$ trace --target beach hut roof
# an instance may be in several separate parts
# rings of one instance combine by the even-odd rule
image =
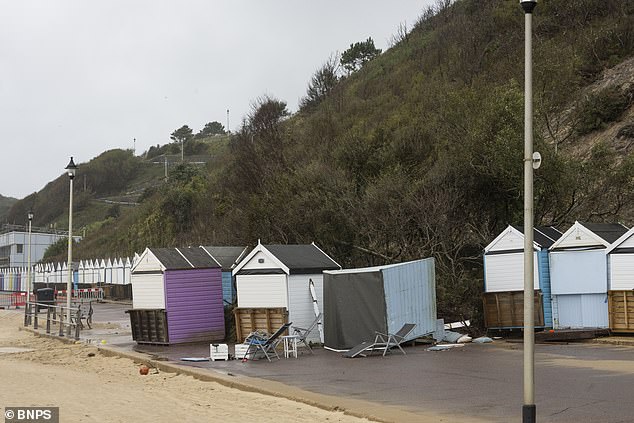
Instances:
[[[336,270],[341,269],[341,266],[314,244],[264,245],[260,243],[232,270],[234,275],[238,273],[257,253],[262,252],[271,256],[283,271],[288,274],[311,274],[320,273],[325,270]]]
[[[220,263],[219,263],[212,257],[201,247],[188,247],[186,248],[177,248],[176,250],[185,258],[192,268],[216,268],[221,267]]]
[[[501,232],[493,241],[486,246],[484,250],[485,254],[490,254],[506,252],[513,252],[523,250],[524,246],[524,234],[523,227],[516,225],[508,225],[506,229]],[[542,248],[549,248],[563,235],[560,231],[553,227],[547,226],[535,227],[533,233],[534,249],[538,250]]]
[[[543,248],[550,248],[563,234],[557,229],[551,226],[539,226],[534,228],[534,242]],[[512,225],[514,229],[515,229],[523,235],[524,234],[524,230],[523,226],[517,225]]]
[[[223,271],[229,271],[237,266],[241,259],[245,257],[248,251],[248,247],[222,246],[203,246],[202,248],[220,264]]]
[[[174,248],[151,248],[147,250],[149,250],[163,266],[165,270],[188,269],[192,267],[190,263]]]
[[[337,263],[314,244],[308,244],[306,245],[266,245],[265,247],[283,263],[288,267],[291,272],[308,272],[312,270],[316,270],[320,272],[323,270],[334,270],[342,268]]]
[[[597,224],[589,223],[582,223],[584,226],[606,241],[611,244],[621,237],[622,235],[628,231],[628,228],[618,223],[601,223]]]
[[[602,247],[607,248],[629,230],[619,223],[584,223],[576,221],[550,248],[552,250],[560,248],[591,247]]]
[[[631,241],[625,245],[624,244],[630,239],[631,239],[634,234],[634,227],[633,227],[620,237],[606,250],[606,255],[615,250],[618,250],[618,252],[628,252],[626,253],[634,252],[634,248],[632,248],[632,243]]]
[[[211,268],[219,268],[220,264],[215,261],[206,251],[198,247],[188,248],[147,248],[133,266],[133,271],[143,258],[148,254],[153,255],[160,264],[162,270],[179,270]]]

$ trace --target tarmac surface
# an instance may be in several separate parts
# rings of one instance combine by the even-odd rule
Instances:
[[[265,381],[298,389],[290,397],[301,400],[302,392],[322,395],[315,402],[319,405],[328,398],[358,400],[356,407],[372,404],[386,407],[382,413],[370,414],[384,421],[405,421],[406,417],[390,416],[390,410],[399,410],[407,413],[409,421],[416,421],[416,415],[431,412],[443,417],[444,422],[461,421],[520,422],[523,394],[523,359],[522,344],[497,341],[492,344],[471,344],[445,351],[427,351],[427,345],[405,347],[406,357],[397,351],[385,357],[378,355],[352,359],[344,358],[338,353],[319,348],[312,354],[302,348],[298,358],[268,360],[183,362],[182,357],[209,357],[209,343],[167,346],[138,345],[131,340],[128,315],[123,312],[131,306],[120,304],[96,304],[94,314],[95,328],[82,333],[82,340],[126,354],[139,354],[160,363],[169,363],[226,380]],[[588,343],[536,344],[535,384],[537,416],[539,422],[634,422],[634,346]]]

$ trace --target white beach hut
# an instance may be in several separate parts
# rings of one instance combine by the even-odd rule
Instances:
[[[505,229],[484,249],[484,303],[486,324],[487,328],[505,329],[523,326],[524,255],[524,238],[523,227],[510,225]],[[541,310],[535,310],[541,313],[536,321],[540,322],[540,326],[552,327],[551,290],[548,249],[562,236],[561,232],[553,227],[534,227],[533,235],[534,265],[534,287],[538,304],[541,304]]]
[[[612,331],[619,332],[634,332],[634,228],[631,228],[608,248],[606,252],[608,263],[608,284],[609,326]]]
[[[264,245],[259,243],[235,268],[232,272],[236,279],[238,308],[286,308],[288,312],[288,320],[295,326],[306,328],[315,320],[314,302],[311,293],[311,280],[319,311],[323,314],[323,270],[340,270],[341,266],[314,244],[294,245]],[[317,342],[321,342],[320,335],[317,331],[313,331],[308,339]]]

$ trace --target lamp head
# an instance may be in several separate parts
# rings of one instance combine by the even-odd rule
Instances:
[[[526,14],[528,14],[532,13],[537,4],[537,0],[520,0],[520,4]]]
[[[69,163],[66,167],[67,172],[68,176],[72,179],[75,175],[78,166],[74,163],[72,155]]]
[[[29,210],[27,214],[28,220],[31,221],[33,220],[34,215],[33,211]]]

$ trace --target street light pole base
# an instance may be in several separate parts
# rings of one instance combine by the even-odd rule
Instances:
[[[536,423],[536,405],[532,404],[533,405],[523,405],[522,410],[522,423]]]

